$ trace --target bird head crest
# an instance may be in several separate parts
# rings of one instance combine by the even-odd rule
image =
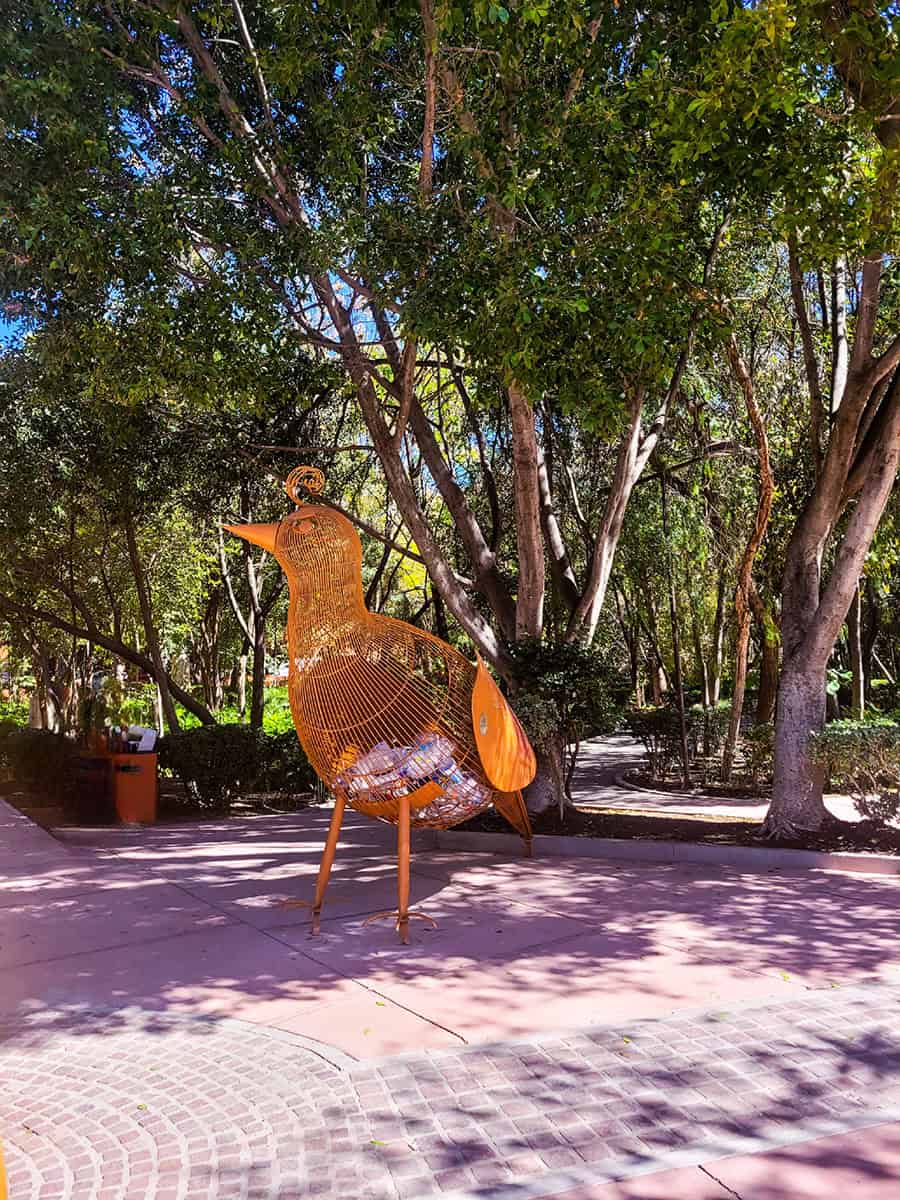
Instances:
[[[323,493],[325,484],[325,476],[321,470],[310,466],[302,465],[293,469],[289,474],[285,482],[285,489],[288,495],[298,507],[303,504],[306,496],[318,496]]]

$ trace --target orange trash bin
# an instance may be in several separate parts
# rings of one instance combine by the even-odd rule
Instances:
[[[111,765],[113,800],[117,817],[124,823],[155,823],[157,812],[157,755],[153,753],[134,754],[113,754]]]

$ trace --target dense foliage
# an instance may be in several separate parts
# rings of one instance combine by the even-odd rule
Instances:
[[[170,772],[185,786],[191,799],[203,807],[226,808],[241,794],[255,792],[279,793],[286,796],[294,796],[311,791],[316,779],[293,731],[271,736],[246,725],[223,724],[195,728],[167,736],[159,742],[159,764],[162,771]]]
[[[72,741],[54,732],[6,724],[0,727],[0,767],[10,771],[18,784],[58,803],[64,798],[71,783],[71,766],[76,751]]]
[[[894,821],[900,814],[900,725],[883,719],[875,721],[835,721],[812,739],[811,758],[825,771],[837,790],[851,794],[856,807],[862,816],[879,823]]]
[[[376,5],[349,0],[289,4],[14,0],[0,35],[0,292],[16,334],[0,382],[0,611],[18,675],[32,675],[46,720],[70,730],[95,672],[153,679],[157,722],[177,731],[184,715],[207,725],[230,706],[262,728],[266,671],[283,657],[284,588],[270,558],[218,541],[219,519],[268,520],[284,510],[274,476],[307,457],[329,469],[328,494],[366,530],[364,583],[370,607],[422,623],[484,657],[518,698],[538,739],[552,747],[602,726],[589,664],[557,661],[560,646],[601,647],[639,704],[693,691],[712,712],[736,675],[731,633],[753,625],[748,682],[758,726],[777,720],[772,833],[815,827],[825,816],[805,742],[826,716],[879,702],[898,681],[896,475],[900,434],[900,290],[897,286],[900,62],[895,4],[841,3],[561,3]],[[753,541],[764,491],[775,505]]]

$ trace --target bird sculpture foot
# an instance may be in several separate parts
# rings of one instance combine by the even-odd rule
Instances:
[[[315,900],[293,899],[285,899],[274,902],[276,907],[284,909],[313,909],[315,906]],[[330,901],[347,899],[347,897],[341,894],[329,894]]]
[[[432,928],[437,928],[437,921],[427,914],[419,911],[409,911],[404,914],[397,910],[385,910],[371,915],[364,922],[364,926],[381,919],[391,918],[396,920],[396,929],[403,944],[408,944],[408,923],[410,918],[422,919],[430,923]]]

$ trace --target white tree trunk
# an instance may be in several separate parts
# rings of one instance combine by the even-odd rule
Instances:
[[[775,723],[775,767],[773,785],[773,800],[767,816],[766,831],[771,836],[790,836],[801,831],[814,831],[822,825],[828,814],[823,801],[823,775],[821,769],[812,763],[808,755],[809,734],[822,730],[825,717],[825,670],[818,667],[793,666],[781,676]]]

